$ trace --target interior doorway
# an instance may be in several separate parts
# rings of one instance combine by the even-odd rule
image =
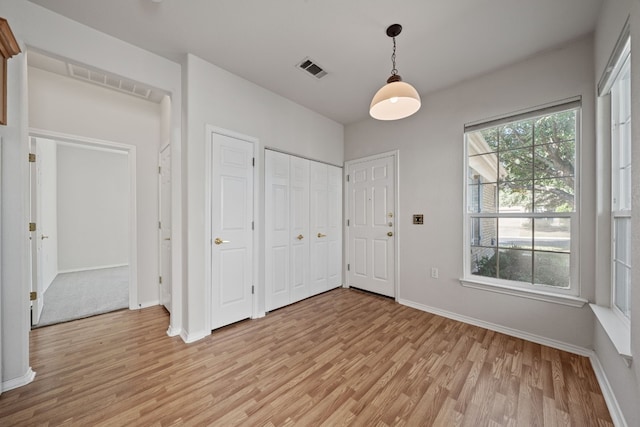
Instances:
[[[76,319],[119,309],[136,307],[136,281],[135,146],[38,131],[31,131],[30,136],[32,154],[31,217],[34,224],[31,235],[32,255],[32,326],[37,327]]]

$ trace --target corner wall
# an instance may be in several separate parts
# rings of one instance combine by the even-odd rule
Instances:
[[[631,352],[633,356],[633,363],[628,367],[613,345],[605,331],[596,319],[593,340],[594,349],[628,426],[640,426],[640,336],[640,171],[640,2],[636,0],[604,0],[595,32],[595,84],[599,80],[612,53],[616,42],[628,17],[630,17],[631,42],[632,128],[632,250],[633,256],[631,302]],[[606,305],[610,304],[610,269],[608,265],[610,254],[607,247],[598,258],[598,267],[605,273],[598,275],[598,304]],[[598,154],[603,158],[602,163],[610,162],[609,117],[602,116],[603,108],[598,108]],[[606,206],[599,206],[599,224],[607,230],[605,234],[609,237],[610,216],[609,191],[601,189],[604,199],[601,203]],[[608,164],[603,170],[609,171]]]
[[[533,338],[537,337],[583,349],[592,346],[593,316],[588,305],[578,308],[463,287],[459,283],[463,270],[463,244],[464,124],[582,95],[581,188],[593,188],[595,182],[594,161],[594,141],[593,44],[590,36],[438,92],[424,95],[422,109],[412,117],[395,122],[380,122],[369,119],[347,126],[345,132],[345,159],[349,160],[392,150],[399,149],[399,167],[400,209],[398,221],[400,283],[398,299],[408,304],[443,311],[522,332]],[[593,238],[595,196],[589,191],[584,191],[580,203],[580,254],[581,296],[591,299],[594,295],[593,270],[594,261]],[[412,214],[424,213],[424,225],[412,225]],[[431,267],[439,267],[440,279],[432,279],[428,272]]]
[[[185,304],[189,309],[188,318],[185,322],[188,336],[196,339],[210,333],[210,326],[207,322],[211,302],[206,301],[205,264],[204,254],[207,236],[203,235],[205,216],[205,168],[206,124],[259,139],[259,150],[255,172],[262,179],[265,147],[275,148],[305,157],[338,165],[343,164],[343,126],[267,90],[230,73],[193,55],[187,55],[185,67],[186,83],[187,139],[188,247],[188,267],[189,287]],[[255,207],[256,231],[259,235],[257,251],[260,262],[258,277],[264,277],[264,231],[264,198],[263,194]],[[256,283],[259,313],[264,313],[264,283]],[[262,185],[254,191],[261,191]]]

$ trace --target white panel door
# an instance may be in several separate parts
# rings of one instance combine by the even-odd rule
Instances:
[[[212,219],[211,229],[212,259],[212,329],[251,317],[252,313],[253,244],[252,230],[253,214],[253,143],[223,135],[212,133]]]
[[[170,146],[168,145],[160,152],[160,238],[160,274],[161,278],[160,285],[160,294],[161,304],[171,313],[171,288],[172,284],[171,273],[172,275],[171,261],[172,257],[171,252],[171,177]]]
[[[311,162],[310,165],[310,280],[310,294],[314,295],[328,290],[328,274],[329,240],[327,239],[329,230],[328,223],[328,186],[328,165],[315,162]]]
[[[290,247],[290,266],[291,302],[299,301],[310,296],[309,283],[309,270],[310,266],[309,257],[310,244],[309,217],[309,175],[310,161],[290,155],[290,233],[289,237]]]
[[[330,165],[326,167],[328,172],[327,179],[327,231],[328,259],[327,272],[328,288],[331,289],[342,285],[342,177],[343,173],[341,168]]]
[[[349,258],[348,285],[354,287],[388,296],[395,297],[395,255],[394,251],[395,215],[395,185],[394,156],[350,164],[348,172],[350,178],[348,186],[349,190]]]
[[[265,240],[266,244],[265,257],[265,294],[266,310],[268,311],[285,306],[291,302],[290,269],[290,169],[290,156],[282,153],[265,150]]]

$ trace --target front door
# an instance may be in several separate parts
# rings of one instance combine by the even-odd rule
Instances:
[[[171,313],[171,289],[172,283],[171,276],[172,272],[171,263],[172,261],[171,250],[171,167],[170,146],[168,145],[160,152],[160,255],[160,296],[162,305]]]
[[[348,186],[349,195],[348,232],[349,257],[348,282],[349,286],[388,296],[395,297],[395,213],[395,184],[394,155],[353,163],[348,168],[349,181]]]
[[[252,313],[253,247],[253,199],[254,195],[253,158],[254,148],[251,142],[212,132],[212,204],[211,208],[212,282],[212,329],[251,317]]]

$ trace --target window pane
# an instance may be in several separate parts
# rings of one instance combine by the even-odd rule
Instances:
[[[570,142],[548,144],[540,145],[535,147],[534,171],[535,179],[561,177],[570,177],[574,175],[575,151],[575,141],[569,141]]]
[[[470,230],[471,233],[470,240],[472,246],[495,247],[497,242],[497,218],[472,218]]]
[[[527,148],[525,149],[517,149],[499,152],[499,157],[501,172],[504,171],[504,176],[501,176],[501,180],[508,181],[514,181],[529,180],[533,179],[533,152],[532,148]]]
[[[631,266],[631,238],[630,240],[631,232],[631,219],[627,217],[614,218],[614,237],[615,246],[614,259]]]
[[[541,117],[535,120],[535,136],[536,144],[556,143],[566,141],[571,141],[575,140],[576,134],[576,110],[571,110]]]
[[[468,175],[470,179],[476,180],[480,180],[484,182],[497,182],[498,178],[498,158],[496,154],[492,153],[493,154],[478,155],[469,157],[469,168]]]
[[[533,283],[561,288],[570,288],[570,254],[565,253],[534,252],[534,279]]]
[[[524,121],[516,122],[505,125],[500,128],[499,135],[499,150],[501,151],[533,145],[533,120],[526,120]]]
[[[619,262],[614,263],[615,285],[615,304],[625,316],[630,317],[630,269],[626,266]]]
[[[537,251],[570,252],[570,226],[571,220],[568,218],[538,218],[534,219],[534,249]]]
[[[518,213],[531,212],[533,204],[533,200],[532,181],[517,181],[513,182],[503,182],[499,183],[499,213]]]
[[[531,225],[532,223],[530,218],[500,218],[498,221],[499,227],[498,232],[500,248],[511,248],[532,249],[532,232]]]
[[[568,178],[559,178],[536,180],[535,184],[534,201],[534,212],[572,212],[575,210],[574,201],[574,177]]]
[[[497,277],[502,279],[518,281],[531,283],[532,279],[532,255],[531,251],[528,251],[516,249],[500,249],[498,254]]]
[[[471,247],[471,273],[474,275],[495,278],[497,277],[496,264],[496,250],[494,249],[479,247]]]
[[[485,213],[497,213],[496,184],[475,184],[468,186],[468,212],[472,213],[476,213],[480,212]]]

